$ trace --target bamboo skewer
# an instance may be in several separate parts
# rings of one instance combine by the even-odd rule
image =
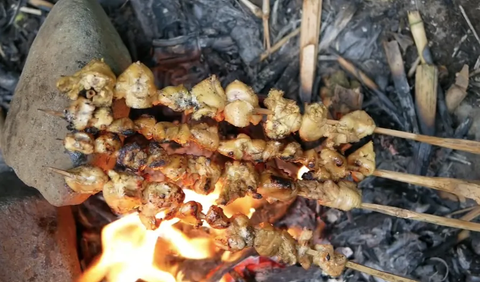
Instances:
[[[348,268],[368,274],[382,279],[386,281],[395,282],[418,282],[418,281],[403,277],[389,273],[377,270],[351,261],[347,261],[346,266]]]
[[[471,181],[449,178],[435,177],[431,177],[421,176],[403,173],[384,170],[375,170],[372,175],[393,180],[412,184],[426,187],[454,194],[463,196],[474,200],[478,203],[480,203],[480,183]]]
[[[270,41],[269,23],[270,9],[270,0],[263,0],[262,7],[262,13],[263,27],[264,45],[267,50],[271,48]]]
[[[430,223],[438,225],[450,227],[467,230],[473,231],[480,232],[480,224],[464,220],[450,218],[428,214],[420,213],[404,209],[393,207],[381,205],[366,203],[362,203],[360,208],[381,213],[400,218],[409,219]]]

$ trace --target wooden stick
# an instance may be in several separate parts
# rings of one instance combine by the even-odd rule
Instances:
[[[450,138],[442,138],[433,136],[429,136],[401,131],[383,128],[378,127],[374,129],[374,133],[408,139],[430,144],[446,148],[468,152],[476,154],[480,154],[480,142],[471,140],[460,139]],[[327,119],[327,124],[334,125],[340,121]]]
[[[260,57],[260,61],[262,61],[266,59],[271,54],[272,54],[277,51],[287,42],[292,38],[300,34],[301,29],[299,28],[297,28],[289,34],[287,35],[272,46],[272,48],[267,50],[263,53],[262,53]]]
[[[312,93],[315,76],[317,61],[317,57],[319,40],[322,6],[322,0],[303,0],[301,29],[300,48],[300,99],[303,103],[312,101]]]
[[[41,6],[51,9],[55,5],[47,1],[43,0],[29,0],[28,3],[36,7],[43,7]]]
[[[256,17],[261,18],[262,18],[262,10],[254,4],[252,3],[248,0],[240,0],[240,2],[248,8]]]
[[[360,208],[381,213],[401,218],[408,219],[430,223],[438,225],[473,231],[480,232],[480,224],[458,219],[449,218],[445,217],[427,214],[414,212],[409,210],[393,207],[381,205],[366,203],[362,203]]]
[[[420,128],[423,134],[433,135],[435,131],[435,123],[437,99],[437,94],[438,72],[436,67],[432,65],[419,65],[416,72],[415,89],[415,99],[417,111],[419,119]]]
[[[464,9],[460,4],[459,7],[459,8],[470,29],[474,35],[478,43],[480,44],[480,38],[471,22],[466,13]]]
[[[262,11],[263,29],[264,41],[264,45],[267,50],[271,48],[270,41],[269,25],[270,7],[270,0],[263,0],[262,7]]]
[[[253,114],[258,115],[270,115],[274,114],[274,112],[268,109],[260,108],[254,108],[253,110]]]
[[[48,169],[56,173],[66,177],[75,178],[76,176],[76,175],[64,170],[61,170],[56,168],[50,167],[45,167]]]
[[[478,203],[480,203],[480,184],[477,182],[457,179],[437,177],[431,177],[421,176],[403,173],[384,170],[375,170],[372,175],[375,176],[416,185],[427,187],[438,190],[443,191],[475,200]]]
[[[346,266],[348,268],[368,274],[382,279],[386,281],[395,282],[418,282],[418,281],[403,277],[389,273],[381,271],[368,267],[349,261],[347,261]]]
[[[40,109],[36,109],[38,110],[53,116],[60,117],[64,119],[65,119],[65,114],[63,112],[59,111],[50,110]]]

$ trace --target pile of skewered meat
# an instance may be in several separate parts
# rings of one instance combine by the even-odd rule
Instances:
[[[308,243],[312,234],[304,230],[297,243],[286,231],[278,230],[267,224],[251,227],[247,216],[239,214],[227,219],[221,208],[239,198],[248,196],[269,201],[287,201],[299,196],[317,200],[323,205],[343,210],[349,210],[361,205],[361,193],[354,182],[372,174],[375,169],[375,155],[371,141],[347,157],[336,150],[340,145],[358,141],[374,132],[375,122],[363,111],[356,111],[344,116],[337,122],[327,122],[327,108],[321,103],[307,104],[303,115],[295,101],[284,98],[281,90],[271,90],[263,103],[266,108],[261,108],[258,97],[251,88],[239,81],[232,82],[224,90],[216,76],[211,76],[189,90],[182,86],[171,86],[157,91],[152,72],[140,62],[134,63],[117,78],[103,60],[93,60],[74,75],[60,78],[56,87],[71,99],[71,104],[62,114],[71,130],[64,140],[64,146],[67,152],[86,155],[89,163],[64,171],[51,168],[65,177],[66,184],[76,192],[94,194],[103,191],[104,200],[118,214],[138,212],[146,228],[156,229],[162,220],[177,218],[188,224],[200,227],[205,220],[212,228],[221,230],[217,243],[223,249],[234,251],[253,246],[260,255],[275,256],[290,264],[299,263],[307,269],[313,261],[330,275],[337,276],[343,271],[346,261],[345,256],[333,252],[332,246],[317,245],[312,250]],[[133,120],[129,116],[130,109],[136,111],[158,107],[184,114],[181,122],[160,121],[153,115],[143,114]],[[185,202],[184,189],[191,189],[197,193],[206,195],[218,189],[220,193],[215,205],[204,214],[201,204],[194,201]],[[223,126],[240,128],[251,127],[263,127],[264,137],[255,139],[243,132],[230,139],[221,133]],[[309,169],[300,179],[288,175],[276,165],[278,160]],[[303,150],[300,144],[292,140],[293,133],[305,141],[325,139],[320,149]]]

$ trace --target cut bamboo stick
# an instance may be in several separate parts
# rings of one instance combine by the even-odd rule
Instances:
[[[420,58],[421,64],[433,64],[432,57],[428,46],[428,42],[425,31],[423,22],[419,11],[412,11],[408,13],[408,18],[411,31],[417,48],[418,54]]]
[[[301,29],[299,28],[297,28],[289,34],[284,37],[276,43],[269,49],[262,53],[260,57],[260,61],[262,61],[266,59],[271,54],[272,54],[277,51],[289,40],[294,37],[300,34]]]
[[[317,61],[317,57],[319,40],[322,6],[322,0],[304,0],[303,2],[301,27],[300,48],[300,99],[302,103],[311,102],[312,93],[315,76]]]
[[[263,0],[262,7],[262,17],[263,25],[264,41],[264,45],[267,50],[271,48],[270,41],[269,25],[270,7],[270,0]]]
[[[449,218],[445,217],[422,213],[419,213],[404,209],[393,207],[381,205],[366,203],[362,203],[361,206],[362,209],[373,211],[385,214],[392,216],[406,219],[410,219],[434,224],[444,226],[473,231],[480,232],[480,224],[458,219]]]
[[[436,67],[432,65],[424,65],[426,64],[417,66],[415,85],[415,98],[417,111],[419,119],[420,129],[423,134],[434,134],[435,128],[435,123],[437,99],[437,92],[438,72]]]
[[[418,282],[418,281],[403,277],[393,274],[381,271],[368,267],[362,265],[351,261],[347,261],[346,266],[348,268],[368,274],[382,279],[386,281],[393,282]]]
[[[478,203],[480,203],[480,183],[478,182],[457,179],[437,177],[431,177],[421,176],[403,173],[384,170],[375,170],[372,175],[393,180],[412,184],[426,187],[458,195],[475,200]]]

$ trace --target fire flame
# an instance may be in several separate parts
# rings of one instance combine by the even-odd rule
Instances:
[[[122,217],[104,227],[102,231],[102,239],[103,253],[82,275],[76,282],[95,282],[105,280],[111,282],[134,282],[140,279],[149,282],[176,282],[176,267],[167,266],[154,260],[159,257],[164,257],[167,253],[163,254],[155,253],[171,250],[178,256],[187,259],[202,259],[214,257],[218,253],[212,237],[190,238],[181,230],[174,225],[179,222],[178,218],[162,222],[157,230],[147,230],[141,222],[137,213]],[[242,213],[250,217],[254,213],[255,200],[250,197],[244,197],[237,200],[223,208],[225,214],[229,217],[236,213]],[[214,204],[220,193],[222,187],[218,186],[215,191],[207,195],[200,195],[191,190],[185,189],[185,203],[192,200],[201,204],[203,213],[207,212],[210,207]],[[221,261],[227,261],[235,259],[235,254],[223,253]],[[156,244],[168,244],[164,246],[155,248]],[[204,227],[209,228],[208,224],[204,221]],[[157,217],[162,218],[161,213]],[[213,235],[215,230],[211,229]]]

